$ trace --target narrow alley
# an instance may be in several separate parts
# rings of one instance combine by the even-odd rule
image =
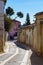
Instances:
[[[37,56],[33,49],[29,46],[29,47],[23,44],[21,44],[17,42],[12,41],[8,41],[9,45],[9,52],[1,56],[0,57],[0,65],[43,65],[43,59],[42,58]]]

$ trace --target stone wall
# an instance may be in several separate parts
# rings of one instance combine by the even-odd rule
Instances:
[[[18,29],[18,40],[20,43],[23,43],[32,46],[35,51],[38,55],[43,56],[43,16],[40,17],[40,15],[37,16],[36,18],[37,19],[34,24],[31,25],[28,25],[28,26],[24,26],[19,29]],[[41,17],[42,17],[42,18]],[[41,18],[41,19],[40,18]]]
[[[4,1],[2,0],[0,0],[0,52],[4,51]]]

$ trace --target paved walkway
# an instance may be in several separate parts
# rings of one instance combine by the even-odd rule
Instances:
[[[14,57],[6,63],[4,64],[7,65],[22,65],[26,62],[23,61],[24,57],[26,61],[27,59],[25,57],[27,54],[27,47],[24,45],[17,43],[15,43],[19,50],[19,53]]]
[[[9,47],[10,45],[9,50],[9,52],[7,54],[0,56],[0,65],[39,65],[43,65],[43,58],[37,56],[33,49],[29,46],[27,46],[23,44],[17,43],[19,42],[14,43],[14,41],[12,42],[13,41],[9,42]],[[18,48],[18,53],[15,55],[14,54],[16,53],[16,49]],[[12,57],[10,56],[14,55],[12,58],[10,58],[10,60],[6,60],[9,59],[9,58],[8,57]],[[2,63],[3,64],[1,64],[1,63]]]
[[[15,46],[14,42],[10,41],[12,42],[8,41],[7,43],[9,44],[9,48],[8,52],[4,54],[1,56],[0,57],[0,64],[5,60],[12,56],[12,55],[16,53],[16,48],[17,50],[16,44]]]

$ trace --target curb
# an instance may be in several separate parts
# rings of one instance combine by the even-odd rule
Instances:
[[[9,49],[9,47],[8,42],[5,42],[4,53],[1,53],[0,56],[2,56],[8,53]]]
[[[5,42],[4,52],[7,53],[8,53],[9,49],[9,43],[7,42]]]
[[[28,59],[31,55],[30,56],[30,51],[32,55],[31,49],[29,50],[27,50],[23,60],[21,64],[19,65],[27,65]]]

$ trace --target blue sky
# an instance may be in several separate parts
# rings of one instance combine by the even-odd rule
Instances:
[[[34,17],[34,15],[35,13],[43,11],[43,0],[7,0],[7,2],[5,8],[5,10],[8,6],[12,7],[15,12],[15,13],[12,17],[13,20],[16,16],[16,13],[20,11],[23,12],[24,16],[24,17],[20,19],[21,18],[17,18],[17,20],[21,21],[22,24],[25,23],[26,15],[28,12],[30,16],[30,20],[32,24],[33,23]]]

